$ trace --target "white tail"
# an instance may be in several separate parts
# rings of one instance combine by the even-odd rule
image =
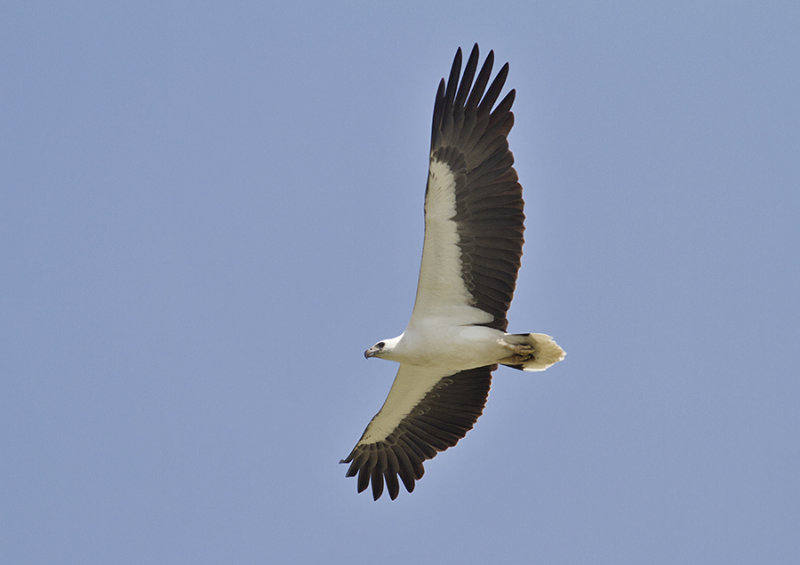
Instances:
[[[507,366],[521,370],[528,371],[542,371],[565,358],[566,352],[557,344],[551,336],[539,333],[531,333],[529,334],[506,334],[503,339],[510,344],[530,347],[532,350],[530,359],[522,360],[521,362],[501,363]]]

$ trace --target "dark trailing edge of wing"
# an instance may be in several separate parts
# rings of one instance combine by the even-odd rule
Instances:
[[[399,495],[399,477],[408,492],[413,492],[416,481],[421,478],[424,472],[423,462],[454,445],[471,429],[482,412],[486,402],[491,382],[491,373],[497,366],[493,365],[464,371],[442,378],[411,411],[385,440],[370,444],[358,444],[341,463],[351,463],[345,476],[350,477],[358,475],[357,484],[358,492],[364,491],[371,482],[373,498],[377,500],[383,492],[385,484],[392,500]]]
[[[479,55],[477,43],[473,48],[461,75],[462,53],[458,48],[447,83],[443,79],[439,85],[433,114],[431,158],[448,164],[456,179],[456,220],[461,252],[462,276],[473,299],[473,305],[491,314],[494,319],[485,325],[502,330],[507,328],[506,314],[513,296],[522,253],[524,222],[522,191],[513,163],[513,155],[508,147],[507,136],[513,126],[514,118],[511,109],[515,95],[513,89],[492,109],[504,85],[508,71],[508,63],[503,66],[489,85],[494,58],[491,50],[474,81]]]

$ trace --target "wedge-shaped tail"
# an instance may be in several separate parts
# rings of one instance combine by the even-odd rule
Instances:
[[[503,337],[505,341],[514,345],[527,346],[532,349],[530,358],[521,362],[501,363],[506,366],[525,371],[542,371],[565,358],[566,352],[559,346],[551,336],[539,333],[531,333],[529,334],[507,334]]]

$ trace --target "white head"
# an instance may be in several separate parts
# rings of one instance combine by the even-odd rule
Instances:
[[[376,357],[386,359],[391,359],[392,353],[400,340],[402,335],[397,337],[380,341],[365,351],[364,354],[365,358]]]

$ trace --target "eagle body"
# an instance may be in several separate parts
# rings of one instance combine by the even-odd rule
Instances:
[[[391,340],[384,340],[385,345],[382,352],[372,356],[405,364],[439,368],[443,370],[456,370],[469,369],[497,363],[502,359],[510,357],[513,353],[504,339],[504,332],[483,326],[472,325],[456,326],[448,325],[440,318],[433,318],[424,323],[417,324],[414,328]]]
[[[508,334],[506,314],[512,300],[522,253],[524,222],[522,193],[506,138],[514,122],[511,108],[516,93],[512,90],[496,104],[509,70],[506,63],[489,85],[493,62],[491,51],[478,72],[478,45],[474,46],[461,75],[462,51],[457,51],[448,80],[440,82],[434,107],[428,181],[425,196],[425,236],[415,305],[404,333],[377,343],[365,352],[365,357],[378,357],[401,364],[385,402],[343,463],[350,463],[346,476],[356,476],[359,493],[371,485],[374,500],[380,498],[385,485],[392,499],[398,497],[400,481],[410,493],[424,473],[423,462],[457,443],[473,426],[485,406],[493,372],[499,364],[526,371],[541,371],[564,358],[564,351],[546,334]]]

